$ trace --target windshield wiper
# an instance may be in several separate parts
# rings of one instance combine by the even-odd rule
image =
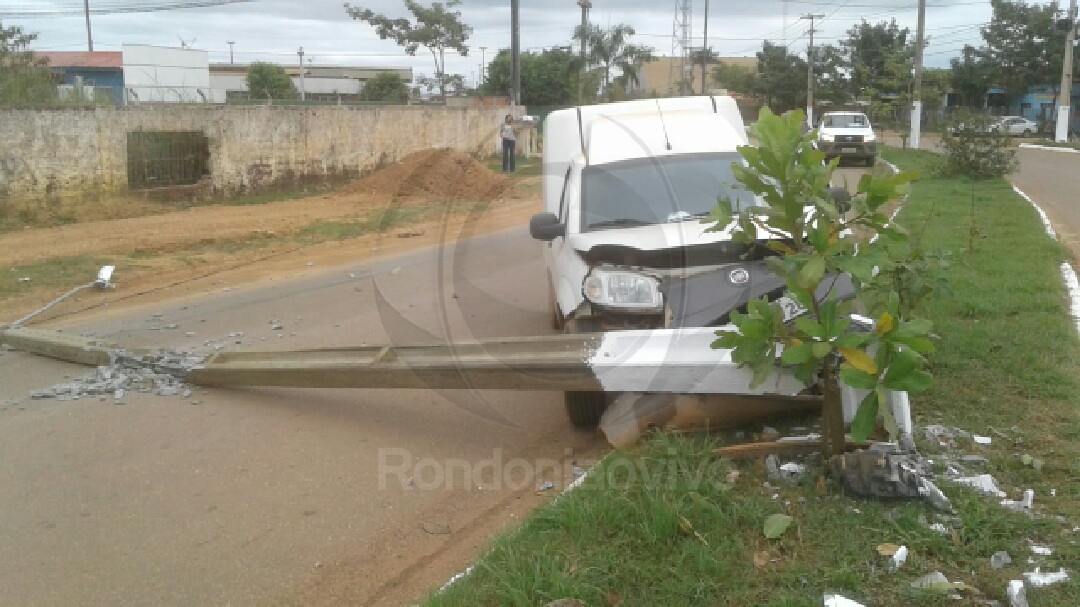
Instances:
[[[589,229],[600,228],[638,227],[637,226],[653,225],[654,222],[644,221],[639,219],[625,218],[617,219],[596,222],[589,224]]]

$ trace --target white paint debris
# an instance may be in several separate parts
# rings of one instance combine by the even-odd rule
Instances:
[[[1039,556],[1050,556],[1054,553],[1051,547],[1036,544],[1032,544],[1030,547],[1031,552]]]
[[[1002,498],[1007,497],[1007,494],[999,489],[994,478],[989,473],[976,476],[953,479],[953,482],[973,488],[985,495]]]
[[[902,567],[908,558],[909,550],[906,545],[901,545],[893,555],[889,563],[889,567],[891,571],[897,571]]]
[[[1032,586],[1037,588],[1065,581],[1069,579],[1069,574],[1063,567],[1056,572],[1043,573],[1037,568],[1032,572],[1025,572],[1023,575]]]
[[[824,602],[824,607],[865,607],[864,605],[855,601],[846,598],[840,595],[831,595],[827,594],[823,596]]]
[[[1029,512],[1033,507],[1034,490],[1029,489],[1024,492],[1023,500],[1017,501],[1005,499],[1000,502],[1003,507],[1020,512]]]
[[[1008,583],[1007,590],[1007,594],[1010,607],[1030,607],[1026,599],[1026,592],[1024,584],[1022,580],[1012,580]]]
[[[992,445],[992,438],[987,436],[973,435],[972,439],[976,444],[985,445]]]
[[[784,473],[791,476],[800,476],[805,473],[805,466],[801,464],[793,462],[789,462],[780,466],[779,470]]]

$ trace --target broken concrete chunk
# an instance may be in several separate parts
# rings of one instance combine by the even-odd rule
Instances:
[[[1038,567],[1032,572],[1026,572],[1023,574],[1029,584],[1037,588],[1065,581],[1069,579],[1068,571],[1063,568],[1056,572],[1043,573]]]
[[[554,483],[551,481],[545,481],[538,487],[537,491],[541,492],[545,492],[550,490],[554,488]]]
[[[1019,501],[1005,499],[1000,502],[1002,506],[1008,509],[1023,513],[1030,513],[1033,507],[1034,490],[1029,489],[1024,492],[1023,500]]]
[[[1007,494],[999,489],[994,478],[988,474],[983,474],[978,476],[957,478],[953,482],[973,488],[985,495],[1002,498],[1007,497]]]
[[[1029,607],[1026,597],[1026,590],[1022,580],[1012,580],[1008,583],[1007,590],[1007,594],[1010,607]]]
[[[990,557],[990,563],[993,569],[1001,569],[1012,563],[1011,557],[1007,551],[998,551]]]
[[[973,435],[972,439],[976,444],[985,445],[992,445],[992,438],[987,436]]]

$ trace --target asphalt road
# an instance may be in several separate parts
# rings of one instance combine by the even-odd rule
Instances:
[[[561,394],[535,393],[263,389],[199,390],[189,399],[136,394],[115,405],[112,398],[63,402],[27,399],[30,392],[84,373],[86,369],[0,350],[0,587],[0,604],[34,605],[227,604],[407,604],[468,565],[496,531],[514,522],[550,495],[538,496],[534,488],[543,481],[568,482],[574,461],[584,466],[604,452],[600,435],[573,431],[563,416]],[[309,268],[298,278],[186,297],[164,304],[71,319],[63,326],[127,345],[204,350],[208,341],[236,349],[287,349],[385,343],[403,344],[549,333],[546,286],[539,246],[519,228],[353,267]],[[499,478],[488,470],[467,482],[462,466],[500,459],[518,461],[515,473]],[[839,179],[855,186],[862,169],[842,169]],[[408,458],[403,476],[386,475]]]
[[[1018,152],[1021,168],[1010,180],[1040,205],[1050,218],[1061,240],[1070,250],[1075,261],[1080,262],[1080,187],[1080,154],[1021,148]]]
[[[490,478],[466,486],[465,475],[437,484],[436,466],[455,460],[585,460],[601,451],[599,436],[573,432],[562,412],[561,395],[337,390],[200,390],[190,399],[129,395],[122,406],[97,399],[66,402],[27,400],[27,392],[84,372],[81,368],[9,352],[0,353],[0,527],[0,604],[39,605],[84,604],[257,604],[406,603],[468,564],[493,532],[537,504],[535,485],[543,480],[564,481],[547,473],[527,481],[523,472],[504,487]],[[258,287],[234,289],[158,307],[86,320],[73,327],[126,345],[198,348],[211,339],[237,349],[285,349],[371,343],[424,343],[448,334],[453,340],[549,332],[540,250],[523,229],[510,231],[357,267],[310,271],[310,277]],[[380,485],[380,449],[387,464],[397,465],[407,456],[428,462],[411,488],[392,475]],[[226,335],[243,332],[240,345]],[[176,330],[149,330],[172,323]]]

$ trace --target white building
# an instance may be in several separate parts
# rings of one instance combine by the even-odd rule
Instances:
[[[223,94],[219,95],[212,89],[207,51],[194,49],[124,44],[122,48],[125,104],[154,103],[222,103],[226,100]]]
[[[383,72],[390,72],[396,74],[407,83],[412,81],[413,75],[411,68],[388,68],[317,65],[307,65],[305,69],[302,88],[299,74],[299,66],[283,66],[298,91],[303,88],[307,100],[353,102],[359,100],[360,93],[365,82]],[[220,99],[249,99],[246,79],[248,64],[217,63],[209,66],[210,85]]]

